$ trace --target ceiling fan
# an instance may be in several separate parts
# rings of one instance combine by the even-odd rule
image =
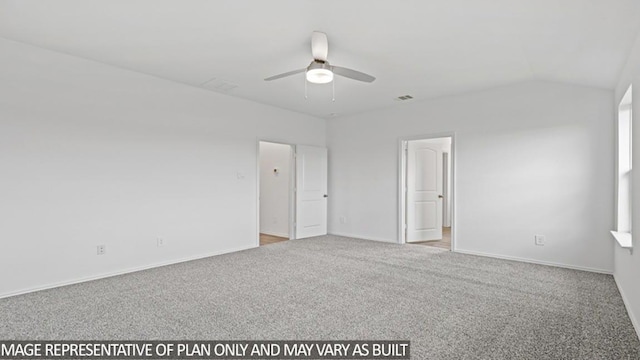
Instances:
[[[305,68],[291,71],[266,78],[265,81],[270,81],[305,72],[305,77],[308,82],[319,84],[326,84],[332,82],[334,78],[334,74],[356,80],[370,83],[374,81],[375,77],[362,72],[338,66],[330,65],[327,59],[328,51],[328,42],[326,34],[322,32],[314,31],[311,37],[311,48],[313,57],[313,61]]]

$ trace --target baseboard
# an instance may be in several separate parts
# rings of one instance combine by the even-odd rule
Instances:
[[[365,240],[369,240],[383,242],[392,243],[396,243],[398,242],[394,239],[388,239],[378,238],[372,237],[346,233],[338,232],[332,232],[328,234],[330,235],[346,237],[355,238]]]
[[[577,266],[571,265],[537,260],[525,258],[488,253],[457,249],[451,251],[453,252],[500,259],[523,262],[541,265],[550,266],[597,273],[612,275],[613,271],[609,270]],[[398,243],[394,240],[369,237],[364,237],[361,235],[351,234],[340,232],[332,232],[328,235],[333,235],[368,240],[392,243]]]
[[[456,248],[453,252],[472,255],[495,258],[499,259],[516,261],[535,264],[542,265],[551,266],[569,269],[576,270],[612,275],[614,273],[610,270],[600,269],[587,267],[577,266],[565,264],[543,261],[532,259],[518,257],[512,256],[500,255],[489,253],[457,249]]]
[[[271,231],[260,231],[261,234],[269,235],[279,237],[283,237],[289,239],[289,234],[287,233],[283,233]]]
[[[614,273],[614,279],[618,289],[621,296],[629,317],[639,339],[640,339],[640,323],[638,319],[633,312],[631,306],[630,307],[630,302],[626,296],[624,291],[620,285],[617,278]]]
[[[44,290],[91,281],[117,276],[159,267],[181,263],[210,257],[230,253],[250,249],[258,246],[252,245],[254,246],[242,247],[219,251],[188,257],[138,267],[130,268],[124,270],[100,274],[93,276],[79,278],[40,286],[24,289],[14,292],[0,294],[0,299],[29,293]]]

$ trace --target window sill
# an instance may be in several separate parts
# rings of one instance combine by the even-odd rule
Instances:
[[[623,232],[611,231],[611,233],[616,240],[620,247],[621,247],[625,249],[631,249],[633,248],[632,243],[632,237],[631,233],[625,232]]]

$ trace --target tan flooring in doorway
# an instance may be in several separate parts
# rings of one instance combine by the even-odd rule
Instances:
[[[411,242],[411,244],[422,245],[440,248],[448,250],[451,250],[451,227],[443,227],[443,236],[442,240],[436,240],[416,242]]]
[[[260,246],[262,246],[276,243],[289,240],[289,239],[282,237],[274,236],[260,233]]]

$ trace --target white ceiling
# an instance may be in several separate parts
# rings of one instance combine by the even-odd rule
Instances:
[[[393,98],[410,93],[417,100],[487,88],[532,79],[548,80],[612,89],[640,27],[640,1],[634,0],[360,0],[323,1],[163,0],[0,0],[0,36],[6,38],[205,88],[213,88],[220,83],[238,85],[227,94],[321,117],[341,116],[389,106],[403,106]],[[304,74],[270,82],[262,81],[265,77],[307,66],[311,60],[310,35],[313,30],[327,32],[329,39],[329,59],[332,64],[353,68],[376,76],[377,80],[370,85],[339,77],[335,83],[337,101],[331,102],[331,85],[309,85],[309,99],[304,99]]]

